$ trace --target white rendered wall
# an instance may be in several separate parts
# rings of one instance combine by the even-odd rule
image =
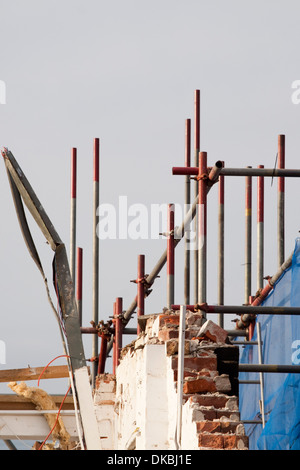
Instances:
[[[126,449],[135,448],[139,450],[169,449],[169,428],[168,403],[166,373],[167,361],[164,344],[153,344],[149,343],[140,349],[136,349],[133,354],[130,350],[122,360],[117,370],[117,392],[116,399],[119,416],[117,420],[118,422],[118,449]]]

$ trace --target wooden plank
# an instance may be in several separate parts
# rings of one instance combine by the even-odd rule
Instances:
[[[0,370],[0,382],[13,382],[33,380],[38,380],[40,376],[44,369],[43,367],[30,367],[28,368],[20,369],[16,369]],[[49,366],[44,372],[41,379],[64,378],[69,377],[69,371],[66,365],[60,366]]]
[[[36,406],[28,399],[19,396],[14,394],[0,394],[0,410],[35,410]],[[74,403],[72,395],[68,395],[65,400],[62,409],[65,410],[74,410]],[[59,408],[64,397],[63,395],[51,395],[55,402],[58,408]]]
[[[8,413],[6,414],[0,414],[0,439],[16,439],[16,438],[24,440],[43,440],[49,432],[49,427],[45,418],[43,415],[34,415],[36,414],[28,415],[12,415]],[[78,435],[75,417],[74,415],[61,415],[66,428],[71,437],[76,439]]]

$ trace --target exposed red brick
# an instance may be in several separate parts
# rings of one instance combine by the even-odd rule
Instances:
[[[228,398],[228,396],[222,395],[195,395],[192,397],[192,401],[200,406],[213,406],[216,408],[224,408],[226,405]]]
[[[166,346],[166,351],[168,356],[172,356],[178,353],[178,351],[179,343],[177,339],[170,339],[165,342]],[[184,346],[184,352],[187,356],[190,352],[190,343],[189,341],[185,341]]]
[[[239,415],[240,416],[238,411],[232,411],[225,408],[223,409],[218,409],[216,410],[216,414],[218,419],[222,417],[222,416],[228,418],[228,419],[232,419],[233,416],[239,419]]]
[[[178,329],[167,328],[163,328],[159,330],[158,335],[158,339],[165,342],[171,339],[178,339],[179,335]],[[187,329],[185,332],[185,337],[186,339],[190,339],[189,336],[189,332]]]
[[[184,378],[189,377],[196,377],[194,378],[198,377],[198,373],[196,371],[192,371],[188,369],[185,369],[184,372]],[[176,370],[178,369],[174,370],[174,381],[176,381],[177,383],[178,375],[178,370]]]
[[[161,314],[163,315],[159,315],[159,328],[166,326],[170,326],[179,325],[180,318],[179,315],[175,315]]]
[[[232,434],[224,434],[224,448],[227,449],[238,449],[238,448],[243,446],[247,448],[249,444],[249,440],[247,436],[238,435]]]
[[[186,318],[187,323],[190,327],[191,324],[191,326],[196,324],[197,325],[201,324],[201,323],[203,320],[203,316],[200,312],[200,314],[187,315]]]
[[[229,378],[230,377],[224,374],[220,376],[219,375],[215,377],[215,381],[216,389],[221,392],[230,392],[231,390],[231,383]]]
[[[212,421],[217,418],[216,412],[217,411],[211,408],[201,408],[201,410],[200,410],[203,415],[204,419],[207,420]]]
[[[199,332],[199,336],[205,336],[209,339],[215,342],[225,343],[228,335],[227,332],[218,325],[211,321],[212,320],[207,320],[203,325],[200,330]]]
[[[205,447],[213,449],[222,449],[224,448],[223,439],[223,435],[221,434],[200,433],[199,436],[199,446],[201,447]]]
[[[219,421],[201,421],[196,423],[197,427],[197,431],[200,433],[205,432],[212,433],[216,432],[220,433],[221,431],[221,422]]]
[[[217,360],[215,356],[202,356],[198,357],[185,357],[184,362],[184,367],[192,370],[196,370],[200,371],[203,369],[213,370],[217,370]],[[173,356],[172,361],[172,367],[173,369],[177,369],[178,362],[178,358]]]
[[[200,376],[205,377],[205,376],[207,377],[211,377],[211,372],[206,370],[202,370],[202,371],[198,373],[199,378]]]
[[[241,423],[234,421],[220,421],[220,424],[221,432],[226,433],[235,433],[237,426]]]
[[[236,447],[237,443],[237,436],[234,434],[229,434],[231,435],[224,436],[224,447],[228,449],[232,449]]]
[[[183,393],[189,394],[194,393],[201,393],[214,392],[216,391],[216,387],[214,382],[211,378],[205,377],[198,377],[200,378],[193,379],[185,382],[183,386]]]

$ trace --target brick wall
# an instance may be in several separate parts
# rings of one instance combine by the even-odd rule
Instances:
[[[226,332],[212,321],[203,319],[201,314],[187,312],[185,340],[184,377],[183,391],[184,395],[182,441],[183,448],[188,449],[194,448],[203,449],[248,449],[248,441],[240,416],[238,405],[238,376],[239,348],[230,343]],[[153,334],[166,343],[166,354],[171,356],[171,366],[173,370],[175,384],[177,379],[179,312],[170,314],[164,314],[152,319],[152,326],[148,325],[149,335]]]
[[[111,427],[116,436],[106,442],[114,442],[114,449],[176,449],[175,436],[177,399],[176,391],[177,381],[179,312],[167,312],[163,314],[149,316],[143,330],[138,339],[123,349],[120,364],[117,370],[114,406],[114,423]],[[184,400],[182,418],[182,450],[205,449],[248,449],[248,441],[240,417],[238,405],[238,371],[239,351],[237,347],[229,343],[226,332],[211,321],[205,321],[200,314],[187,312],[186,321],[183,395]],[[98,379],[98,390],[106,375],[105,374]]]

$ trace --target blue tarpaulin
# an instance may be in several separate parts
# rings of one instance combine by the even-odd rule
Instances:
[[[249,449],[254,450],[300,450],[300,374],[294,373],[263,373],[264,389],[265,427],[258,423],[245,424],[246,433],[249,437]],[[256,320],[261,326],[262,352],[263,364],[300,365],[300,317],[296,315],[265,315],[259,314]],[[271,292],[261,306],[275,306],[300,307],[300,238],[297,237],[291,266],[285,271],[277,282]],[[261,413],[259,405],[261,393],[259,384],[240,384],[239,391],[239,399],[241,416],[241,420],[261,420]],[[258,364],[258,345],[253,345],[240,346],[240,363]],[[238,375],[240,380],[259,380],[259,373],[242,372]],[[256,327],[252,341],[257,341],[257,331]]]

